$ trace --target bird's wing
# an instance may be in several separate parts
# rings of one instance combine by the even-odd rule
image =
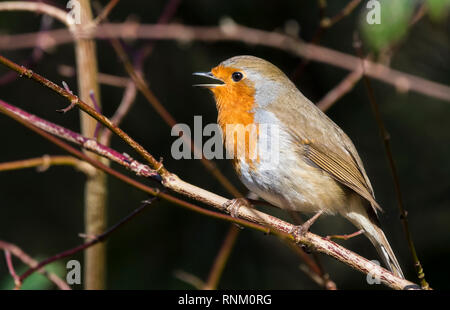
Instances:
[[[298,145],[300,153],[301,151],[308,161],[323,170],[340,183],[348,187],[367,200],[371,205],[375,213],[377,209],[382,210],[375,200],[374,193],[370,181],[365,172],[363,164],[354,145],[349,137],[330,119],[293,86],[291,87],[296,91],[285,92],[283,102],[275,102],[266,107],[266,110],[274,114],[281,124],[287,125],[287,129],[293,139],[293,143]]]
[[[371,186],[366,181],[366,179],[358,165],[357,160],[350,154],[341,154],[334,151],[324,146],[313,141],[308,141],[308,143],[303,143],[303,153],[306,158],[323,170],[336,180],[348,187],[370,202],[375,212],[377,208],[380,212],[382,209],[375,200]]]

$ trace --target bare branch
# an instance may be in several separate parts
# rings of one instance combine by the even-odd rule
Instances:
[[[36,13],[43,13],[53,17],[61,22],[66,25],[70,30],[74,27],[69,21],[67,17],[68,16],[66,12],[54,6],[40,2],[13,1],[5,1],[0,3],[0,11],[28,11]]]
[[[354,72],[360,65],[357,57],[324,47],[306,43],[286,35],[280,33],[263,31],[242,26],[236,24],[217,27],[198,27],[175,24],[163,25],[151,25],[127,23],[117,24],[112,23],[108,24],[102,24],[95,28],[89,28],[82,34],[87,37],[100,39],[123,38],[129,38],[188,41],[205,41],[209,42],[222,41],[238,41],[254,45],[261,45],[279,49],[310,60],[324,63]],[[392,85],[400,87],[406,91],[414,91],[440,100],[450,101],[450,87],[445,85],[406,73],[366,60],[365,63],[366,75]],[[39,33],[17,35],[0,35],[0,49],[7,50],[22,48],[33,47],[39,43],[38,38]],[[68,30],[55,30],[47,32],[48,40],[40,40],[42,48],[46,48],[60,44],[71,42],[75,40]]]
[[[336,102],[342,97],[346,94],[351,91],[357,82],[361,79],[363,72],[362,70],[356,70],[350,73],[335,87],[331,90],[318,102],[316,104],[318,108],[325,112]]]
[[[93,23],[97,25],[106,19],[109,14],[112,10],[118,3],[121,0],[111,0],[103,10],[95,19],[93,22]]]
[[[74,157],[70,156],[56,156],[44,155],[44,156],[36,158],[14,161],[10,162],[0,163],[0,171],[5,171],[23,169],[29,168],[36,167],[39,172],[47,170],[50,166],[57,165],[67,165],[74,166],[78,170],[88,175],[95,174],[95,169],[90,165],[83,161],[81,161]],[[4,102],[0,101],[0,105]]]
[[[136,209],[131,213],[114,225],[105,231],[100,234],[95,236],[90,240],[78,246],[57,254],[48,258],[44,260],[32,267],[22,274],[18,280],[20,284],[29,276],[36,271],[53,262],[73,255],[79,252],[87,249],[107,239],[112,233],[116,231],[127,223],[132,219],[142,212],[147,206],[151,205],[155,198],[142,202],[141,206]]]

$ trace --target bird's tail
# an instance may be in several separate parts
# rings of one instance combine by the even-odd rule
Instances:
[[[376,219],[370,219],[372,218],[366,214],[368,213],[364,211],[365,214],[361,214],[361,212],[351,212],[346,214],[346,218],[351,221],[354,225],[363,230],[365,234],[372,243],[373,244],[384,263],[390,270],[393,274],[399,277],[404,279],[404,275],[391,247],[384,233],[378,224]]]

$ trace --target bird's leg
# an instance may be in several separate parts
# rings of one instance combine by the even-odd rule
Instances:
[[[330,235],[325,238],[329,240],[334,239],[338,239],[347,240],[354,237],[359,235],[365,232],[363,231],[365,230],[361,230],[354,232],[355,233],[340,235]]]
[[[306,232],[308,232],[313,223],[323,214],[323,211],[318,211],[317,213],[301,225],[295,226],[290,233],[294,233],[295,232],[299,234],[301,236],[306,234]]]
[[[222,206],[232,217],[237,218],[238,216],[239,208],[243,206],[251,208],[252,207],[250,202],[245,198],[236,198],[226,201]]]

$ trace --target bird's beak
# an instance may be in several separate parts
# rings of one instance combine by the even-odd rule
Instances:
[[[220,79],[216,77],[210,72],[196,72],[192,74],[194,75],[207,77],[214,80],[222,82],[221,84],[194,84],[193,86],[197,87],[201,87],[210,88],[208,89],[214,88],[218,86],[222,86],[223,85],[223,81]]]

